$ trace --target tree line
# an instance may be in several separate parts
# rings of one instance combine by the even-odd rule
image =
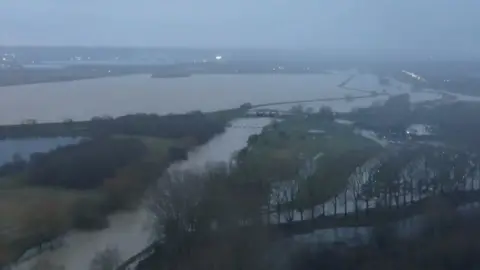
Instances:
[[[141,262],[138,269],[154,269],[161,266],[171,269],[264,269],[267,255],[288,226],[283,226],[282,231],[269,224],[271,210],[284,217],[285,222],[293,224],[297,221],[293,216],[293,211],[302,212],[310,207],[314,209],[317,204],[302,203],[304,208],[297,203],[301,192],[309,193],[310,189],[306,185],[303,190],[298,182],[292,182],[292,187],[276,191],[272,183],[251,170],[242,170],[243,164],[234,164],[230,166],[225,165],[213,167],[201,174],[185,172],[174,172],[163,177],[154,192],[151,202],[151,210],[156,218],[156,237],[164,243],[156,248],[156,252],[146,260]],[[351,170],[344,170],[335,164],[348,157],[348,153],[338,159],[332,159],[332,166],[310,181],[323,181],[317,178],[349,178],[347,190],[328,191],[335,208],[342,203],[346,212],[347,199],[353,199],[359,210],[378,208],[392,209],[407,205],[425,197],[460,190],[468,190],[480,185],[479,181],[468,181],[480,167],[479,161],[474,154],[455,149],[424,146],[388,150],[370,169],[367,182],[363,182],[353,176],[363,174],[357,159],[362,156],[359,152],[351,160]],[[344,193],[345,202],[337,200],[337,195]],[[320,215],[325,214],[325,209],[322,213],[312,213],[312,220]],[[385,221],[379,218],[373,224],[383,225]],[[423,209],[424,214],[437,214],[427,209]],[[348,192],[353,192],[353,198],[346,197]],[[443,202],[448,206],[449,200]]]
[[[219,113],[215,114],[205,114],[197,111],[185,114],[172,114],[161,116],[154,114],[133,114],[114,118],[107,116],[95,117],[88,121],[83,121],[77,122],[67,118],[63,123],[36,123],[36,121],[26,124],[6,126],[0,126],[0,138],[51,137],[56,137],[60,136],[67,137],[104,137],[119,134],[162,137],[165,138],[181,138],[188,137],[195,138],[198,143],[204,143],[214,135],[223,131],[229,118],[219,117]]]
[[[104,180],[113,176],[118,168],[125,166],[141,157],[146,151],[146,147],[141,141],[134,139],[125,139],[101,138],[103,139],[85,140],[76,145],[71,145],[58,148],[47,153],[33,153],[28,161],[20,158],[16,158],[12,161],[0,167],[0,175],[5,175],[15,173],[25,173],[27,182],[32,185],[41,186],[50,186],[77,189],[90,189],[98,187],[102,185]]]

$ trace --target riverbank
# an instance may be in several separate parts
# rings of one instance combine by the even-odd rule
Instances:
[[[11,138],[20,134],[21,138],[41,135],[78,134],[77,126],[84,126],[80,131],[88,140],[78,145],[59,148],[47,154],[42,154],[43,162],[37,156],[28,161],[13,161],[15,166],[10,166],[8,172],[15,170],[1,178],[2,185],[0,204],[1,221],[4,236],[0,244],[4,257],[0,258],[2,264],[19,259],[24,251],[36,246],[40,249],[42,245],[75,228],[86,229],[98,229],[108,226],[106,216],[119,209],[136,208],[145,190],[168,166],[176,161],[187,158],[188,151],[204,143],[223,131],[229,121],[237,117],[240,109],[233,109],[204,115],[198,112],[192,115],[159,117],[143,115],[137,116],[126,116],[120,119],[107,119],[78,123],[41,124],[31,129],[19,126],[21,133],[9,133]],[[82,176],[77,173],[75,177],[68,177],[68,171],[80,166],[82,173],[95,172],[95,165],[103,170],[108,167],[100,164],[95,158],[102,156],[97,153],[105,141],[131,142],[144,148],[141,155],[107,173],[110,177],[100,178],[91,186],[80,186]],[[56,177],[45,177],[49,184],[32,185],[32,181],[41,176],[40,172],[46,176],[50,175]],[[87,151],[85,145],[94,143],[101,144]],[[118,158],[120,154],[118,146],[111,150]],[[84,180],[93,181],[92,175],[85,175]],[[50,210],[46,212],[37,212],[37,207]],[[88,160],[77,160],[83,155]],[[6,130],[12,131],[11,127],[2,127]],[[54,127],[49,133],[42,132]],[[66,165],[65,161],[74,162]],[[107,161],[113,160],[106,156]],[[178,123],[184,124],[179,128]],[[128,150],[129,155],[134,154]]]
[[[151,243],[154,230],[151,226],[152,220],[151,214],[147,209],[149,205],[147,196],[138,207],[130,210],[116,212],[108,217],[110,226],[104,230],[87,232],[75,230],[68,232],[62,239],[62,245],[50,250],[45,250],[39,255],[13,265],[11,269],[20,270],[29,270],[37,261],[46,260],[62,265],[68,270],[81,270],[88,269],[91,261],[96,254],[101,252],[107,247],[115,248],[119,251],[121,259],[125,260],[139,252]],[[188,159],[172,164],[167,170],[175,171],[179,170],[196,171],[203,171],[211,162],[229,162],[235,152],[245,147],[249,136],[261,132],[262,127],[270,123],[272,119],[264,118],[234,120],[223,133],[217,135],[208,142],[191,150],[188,154]],[[236,128],[236,126],[250,125],[260,127],[253,129],[246,129]]]
[[[118,210],[123,209],[135,208],[145,189],[173,162],[182,157],[173,155],[170,149],[191,149],[196,146],[184,140],[169,140],[152,137],[122,137],[113,139],[122,142],[128,139],[140,142],[146,149],[144,154],[124,166],[116,168],[112,176],[102,180],[90,188],[63,188],[66,183],[52,184],[32,184],[30,179],[25,176],[35,169],[35,176],[40,177],[38,169],[31,168],[33,164],[19,174],[5,176],[0,179],[2,183],[0,206],[1,219],[3,226],[0,248],[3,252],[1,264],[27,258],[38,252],[42,252],[44,248],[51,248],[49,242],[53,240],[58,241],[58,237],[64,235],[73,229],[88,230],[94,230],[103,229],[109,226],[107,216]],[[74,159],[73,161],[83,168],[77,174],[84,173],[83,181],[93,181],[87,177],[88,172],[93,172],[89,165],[84,166]],[[68,170],[67,165],[58,164],[55,173]],[[81,143],[75,152],[83,151]],[[47,172],[47,166],[38,168]],[[105,169],[105,165],[100,165],[99,160],[95,162]],[[30,250],[29,254],[22,255],[26,250]],[[57,176],[56,181],[62,180]],[[81,174],[77,178],[82,179]]]

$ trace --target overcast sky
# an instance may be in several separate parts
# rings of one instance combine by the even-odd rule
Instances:
[[[473,53],[480,51],[480,0],[475,0],[0,0],[0,45],[106,45],[129,46],[133,45],[150,46],[218,47],[252,47],[275,48],[367,50],[428,50]]]

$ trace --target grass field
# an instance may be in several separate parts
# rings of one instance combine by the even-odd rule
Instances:
[[[340,192],[346,187],[348,178],[354,170],[376,154],[382,149],[380,145],[372,140],[355,133],[352,126],[343,125],[335,122],[327,122],[315,117],[296,116],[284,120],[266,128],[258,137],[252,139],[247,151],[243,156],[244,164],[254,167],[259,178],[267,178],[273,181],[289,181],[293,179],[298,179],[300,201],[311,203],[321,204]],[[299,173],[308,161],[313,161],[314,167],[306,179],[300,178]],[[313,160],[316,155],[317,159]]]
[[[101,192],[97,191],[74,191],[62,189],[22,187],[24,188],[12,188],[0,190],[0,263],[8,262],[16,259],[23,253],[23,251],[44,241],[52,239],[64,233],[75,225],[76,214],[80,212],[80,207],[85,207],[85,211],[92,211],[102,204],[103,196]]]

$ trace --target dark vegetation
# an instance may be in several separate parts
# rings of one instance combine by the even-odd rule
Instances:
[[[350,120],[354,121],[356,125],[362,128],[375,131],[383,135],[387,134],[390,136],[404,136],[406,130],[413,120],[411,117],[411,106],[408,93],[403,95],[400,95],[389,98],[382,106],[373,106],[369,108],[359,109],[355,112],[346,114],[346,117]]]
[[[244,113],[245,109],[241,108],[204,114],[200,112],[193,112],[186,115],[171,115],[163,116],[140,114],[121,117],[113,119],[105,117],[83,122],[66,121],[65,123],[33,124],[0,127],[5,137],[66,136],[82,136],[86,138],[76,145],[61,147],[47,153],[34,153],[27,161],[16,155],[12,161],[0,167],[0,180],[2,184],[0,200],[0,210],[4,221],[15,228],[15,233],[6,236],[8,231],[3,231],[0,240],[0,264],[18,259],[26,249],[46,245],[72,228],[85,229],[98,229],[108,226],[107,214],[117,209],[134,207],[147,189],[164,171],[173,162],[186,158],[189,149],[205,142],[217,134],[223,131],[228,121]]]
[[[219,166],[202,175],[176,173],[163,178],[153,198],[152,210],[157,218],[157,237],[165,240],[152,246],[154,253],[145,260],[141,261],[137,269],[155,269],[163,267],[171,269],[290,269],[371,269],[375,266],[384,268],[402,266],[412,269],[467,269],[476,261],[477,245],[473,237],[477,222],[467,216],[460,216],[456,211],[458,197],[446,195],[473,187],[473,182],[466,181],[479,167],[479,161],[472,155],[461,151],[423,146],[395,150],[386,154],[379,166],[374,168],[369,180],[372,185],[354,189],[355,204],[364,205],[364,201],[370,201],[370,205],[377,204],[376,208],[357,216],[347,217],[351,224],[342,226],[373,226],[373,232],[367,240],[352,247],[350,243],[330,245],[326,243],[306,244],[304,249],[300,243],[293,244],[291,249],[281,246],[283,239],[292,235],[311,232],[315,228],[321,228],[328,219],[319,213],[312,219],[303,221],[288,219],[281,225],[269,225],[265,220],[265,206],[274,193],[270,182],[246,173],[239,168]],[[412,230],[408,236],[397,234],[394,224],[397,220],[421,213],[427,221],[419,226],[420,230]],[[289,215],[289,205],[280,205],[279,215]],[[332,228],[341,226],[340,219],[331,224]],[[426,178],[422,178],[425,171],[435,172]],[[322,177],[336,177],[336,173],[326,174]],[[400,213],[396,218],[392,213]]]
[[[96,117],[89,121],[83,121],[75,122],[67,119],[64,123],[35,123],[5,126],[0,126],[0,138],[46,137],[74,137],[78,136],[87,137],[92,137],[109,136],[118,134],[144,136],[150,136],[166,138],[172,138],[193,137],[200,143],[206,142],[212,135],[221,132],[224,128],[231,115],[237,115],[241,113],[239,109],[208,113],[195,112],[184,114],[159,116],[155,114],[140,114],[128,115],[115,118],[107,117]]]
[[[288,269],[472,269],[480,263],[476,255],[480,249],[475,240],[478,217],[472,214],[461,217],[455,208],[464,203],[480,200],[478,190],[480,186],[477,172],[480,167],[475,139],[454,140],[453,131],[447,132],[450,127],[464,128],[476,124],[475,120],[459,123],[453,121],[454,117],[465,117],[477,109],[465,104],[439,104],[452,110],[452,115],[435,113],[436,108],[425,104],[413,108],[404,96],[389,101],[389,105],[372,109],[394,117],[393,126],[382,113],[365,110],[349,115],[362,120],[361,125],[369,125],[387,135],[410,125],[414,115],[418,115],[417,121],[436,126],[436,130],[444,143],[439,145],[431,145],[427,143],[407,142],[384,149],[372,166],[364,167],[365,157],[362,148],[351,151],[342,151],[320,158],[322,170],[305,179],[294,177],[292,182],[285,179],[280,181],[288,184],[278,191],[275,181],[284,173],[292,177],[291,170],[300,175],[299,164],[286,163],[270,169],[275,178],[259,171],[246,159],[258,149],[281,149],[282,151],[265,152],[280,157],[296,149],[318,151],[308,137],[296,132],[306,123],[299,121],[288,124],[288,119],[273,125],[258,136],[251,136],[248,148],[241,151],[233,167],[216,167],[202,175],[171,175],[164,178],[154,196],[152,211],[157,218],[157,238],[163,240],[150,247],[155,253],[138,264],[138,269]],[[367,226],[373,226],[373,231],[366,240],[353,246],[349,243],[320,243],[304,246],[293,243],[288,247],[281,247],[282,239],[292,235],[311,232],[316,228]],[[411,230],[407,236],[398,234],[395,228],[396,222],[414,215],[422,215],[426,219],[417,230]],[[347,200],[355,206],[354,212],[347,213]],[[337,218],[327,216],[326,208],[332,209]],[[317,213],[308,210],[321,205],[323,210]],[[316,183],[321,183],[317,194],[311,185]],[[265,165],[268,158],[253,159]],[[302,213],[300,220],[294,218],[294,211]],[[292,149],[287,148],[288,144],[295,145]],[[274,225],[282,220],[282,225]]]
[[[350,120],[355,121],[355,125],[362,128],[372,130],[383,136],[396,139],[406,139],[406,129],[413,124],[422,124],[431,126],[433,129],[433,134],[435,140],[447,143],[451,143],[459,147],[469,148],[470,147],[477,147],[477,142],[480,137],[480,103],[476,102],[462,101],[434,101],[426,102],[414,105],[410,103],[408,95],[393,96],[382,105],[358,110],[341,116]],[[461,130],[469,132],[457,132]]]
[[[146,146],[141,141],[133,139],[116,139],[104,138],[106,139],[88,140],[77,145],[73,145],[59,148],[48,153],[39,153],[32,155],[25,169],[27,173],[27,180],[30,185],[51,186],[78,189],[88,189],[100,187],[104,180],[115,175],[117,169],[125,166],[138,159],[147,152]]]
[[[303,269],[307,270],[322,269],[417,269],[462,270],[477,269],[480,262],[478,255],[480,245],[475,239],[480,236],[477,229],[480,224],[480,217],[478,211],[470,216],[462,216],[447,212],[429,220],[422,232],[414,238],[403,238],[387,228],[378,227],[374,229],[374,234],[365,245],[354,247],[343,246],[339,247],[313,246],[306,246],[297,251],[293,256],[290,269]]]

